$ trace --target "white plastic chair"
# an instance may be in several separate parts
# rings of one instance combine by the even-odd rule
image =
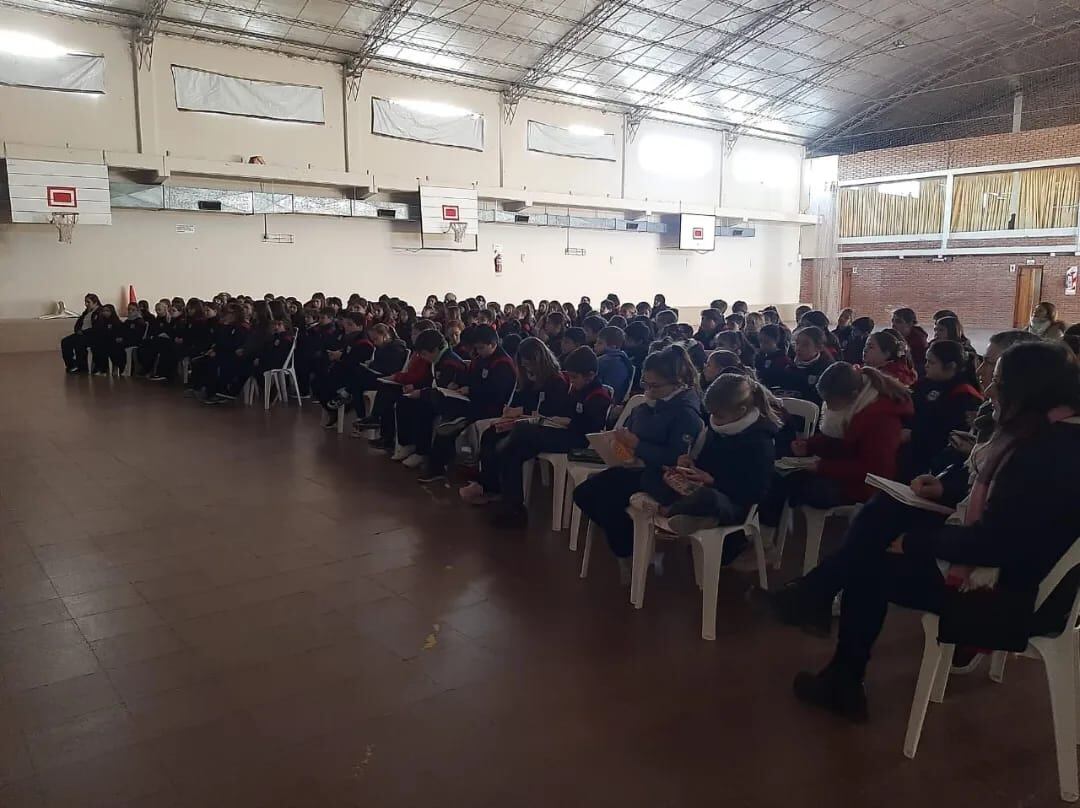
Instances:
[[[135,376],[135,367],[137,350],[138,350],[136,346],[130,346],[126,348],[126,363],[127,375],[131,376]]]
[[[1060,793],[1063,801],[1076,802],[1080,797],[1077,763],[1078,688],[1080,681],[1078,658],[1080,643],[1077,622],[1080,611],[1080,588],[1074,596],[1064,631],[1060,635],[1031,637],[1022,656],[1041,660],[1045,666],[1050,699],[1058,767]],[[909,758],[915,758],[929,702],[943,702],[955,646],[937,642],[939,619],[937,615],[926,613],[922,618],[924,633],[924,650],[904,743],[904,755]],[[1080,540],[1079,538],[1040,584],[1035,605],[1037,610],[1068,574],[1080,564]],[[998,682],[1002,681],[1006,656],[1005,652],[994,652],[990,678]]]
[[[596,528],[594,523],[587,521],[586,528],[586,537],[579,577],[583,578],[587,577],[589,564],[591,559],[591,552],[595,536]],[[703,425],[690,452],[691,458],[696,458],[704,446],[709,428]],[[651,562],[652,556],[651,548],[643,562],[646,566]],[[637,555],[638,531],[635,527],[635,558]],[[632,583],[631,602],[635,602],[635,590]],[[627,513],[634,519],[634,508],[630,508]],[[595,467],[597,473],[606,467]],[[574,510],[580,512],[576,505]],[[571,549],[575,549],[572,543]],[[641,595],[638,600],[644,597]]]
[[[573,494],[576,487],[589,478],[605,470],[606,466],[588,463],[574,462],[567,459],[566,466],[566,477],[564,483],[564,503],[570,501],[571,507],[569,550],[576,551],[581,525],[582,513],[579,507],[573,503]],[[645,395],[639,394],[631,397],[619,415],[615,425],[616,429],[624,426],[634,408],[645,402]],[[587,535],[586,555],[583,559],[582,573],[580,577],[586,577],[589,547]],[[590,522],[586,520],[587,533]]]
[[[337,407],[336,413],[337,417],[336,426],[338,434],[344,433],[346,407],[342,404]],[[365,404],[365,413],[369,415],[374,405],[375,398],[377,393],[373,390],[368,390],[363,393]],[[412,352],[407,348],[401,370],[407,367]]]
[[[794,416],[803,418],[804,426],[800,434],[801,438],[808,439],[814,435],[820,416],[820,409],[818,405],[810,401],[786,397],[779,399],[785,411]]]
[[[817,566],[826,521],[830,518],[852,518],[862,508],[861,504],[850,504],[827,509],[819,509],[801,505],[799,509],[803,515],[806,526],[806,539],[802,574],[805,575]],[[794,511],[789,505],[785,504],[776,533],[775,545],[776,553],[774,568],[780,569],[784,548],[788,534],[794,529]]]
[[[288,383],[290,379],[294,385],[298,406],[303,406],[294,364],[298,328],[294,333],[293,342],[282,368],[268,370],[263,373],[264,410],[270,410],[271,388],[271,382],[276,385],[279,399],[287,406],[289,398]]]

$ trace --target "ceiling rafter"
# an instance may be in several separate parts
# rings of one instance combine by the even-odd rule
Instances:
[[[347,61],[344,68],[348,95],[355,100],[359,94],[359,85],[364,71],[378,54],[379,50],[391,40],[394,30],[412,7],[416,0],[393,0],[383,8],[365,35],[365,42],[362,48]]]
[[[152,61],[154,40],[168,0],[145,0],[144,6],[133,35],[133,40],[139,69],[149,69]]]
[[[502,91],[502,95],[504,115],[508,123],[512,122],[518,103],[528,92],[530,88],[554,74],[554,70],[567,55],[573,55],[574,49],[615,15],[619,13],[629,4],[629,0],[601,0],[555,42],[549,46],[519,79],[505,86]]]
[[[825,147],[851,135],[866,122],[876,119],[903,101],[914,96],[932,91],[938,86],[968,71],[991,63],[1006,53],[1030,47],[1046,45],[1049,40],[1080,32],[1080,17],[1049,28],[1043,28],[1021,39],[1002,44],[975,57],[966,59],[944,71],[934,72],[900,92],[861,109],[830,129],[828,133],[808,143],[808,150],[819,151]]]

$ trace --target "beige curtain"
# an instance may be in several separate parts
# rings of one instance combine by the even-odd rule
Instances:
[[[1075,227],[1077,223],[1077,206],[1080,202],[1080,166],[1060,166],[1020,171],[1020,197],[1017,224],[1017,229],[1037,229]]]
[[[940,232],[944,206],[944,178],[937,177],[910,182],[918,187],[917,195],[902,195],[882,192],[877,185],[858,186],[841,188],[839,198],[839,234],[841,238],[869,236],[932,234]]]
[[[951,222],[951,231],[955,233],[994,230],[1004,230],[1008,228],[1010,204],[1013,185],[1013,172],[981,174],[962,174],[954,177]]]

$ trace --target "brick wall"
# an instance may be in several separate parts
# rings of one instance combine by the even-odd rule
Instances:
[[[996,134],[979,137],[866,151],[841,155],[839,159],[839,180],[847,180],[968,167],[1080,156],[1080,124],[1016,133]]]
[[[923,321],[928,321],[935,310],[945,308],[954,309],[967,327],[1001,329],[1011,327],[1015,296],[1016,276],[1009,270],[1012,265],[1024,265],[1028,257],[1043,268],[1042,298],[1058,305],[1059,317],[1068,323],[1080,322],[1080,296],[1064,297],[1064,276],[1068,267],[1080,264],[1080,256],[1005,255],[1001,256],[951,256],[947,262],[934,262],[926,258],[906,258],[845,259],[842,263],[845,270],[852,269],[850,301],[857,315],[869,316],[883,323],[892,309],[902,306],[912,307]],[[812,300],[814,261],[803,260],[801,283],[802,299],[808,302]]]

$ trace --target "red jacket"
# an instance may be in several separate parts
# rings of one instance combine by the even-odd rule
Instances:
[[[403,386],[410,385],[417,387],[430,387],[433,380],[432,372],[430,363],[421,357],[418,352],[414,350],[405,369],[394,374],[389,377]]]
[[[865,476],[869,473],[891,479],[896,478],[898,453],[901,443],[902,420],[914,414],[911,399],[899,402],[882,395],[853,416],[841,440],[818,434],[808,441],[809,454],[821,457],[816,473],[841,483],[845,493],[860,502],[867,501],[875,490],[864,484]]]
[[[890,376],[896,379],[908,388],[912,387],[918,379],[917,373],[909,363],[901,359],[895,359],[887,363],[879,369],[882,373]]]
[[[928,336],[925,330],[920,326],[914,325],[906,338],[910,351],[912,362],[917,371],[921,373],[925,365],[926,354],[928,345]]]

